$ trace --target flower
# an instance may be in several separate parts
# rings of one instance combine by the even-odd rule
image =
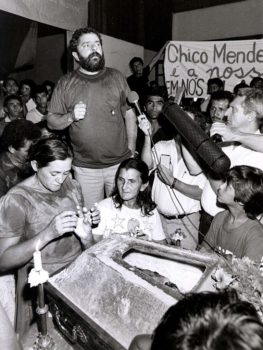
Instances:
[[[219,267],[218,267],[215,272],[211,277],[217,282],[214,285],[215,288],[220,290],[225,289],[231,285],[231,284],[235,279],[232,275],[225,271],[223,268]]]
[[[263,321],[263,279],[262,272],[259,265],[258,265],[247,257],[241,259],[233,257],[231,261],[227,260],[220,260],[219,265],[216,270],[211,276],[216,282],[214,286],[217,290],[226,289],[230,287],[235,289],[242,300],[250,302],[254,305]]]

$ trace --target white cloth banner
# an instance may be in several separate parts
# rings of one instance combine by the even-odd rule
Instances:
[[[175,95],[178,88],[184,88],[185,92],[185,97],[205,97],[207,94],[207,83],[208,79],[217,77],[225,82],[225,90],[233,91],[234,86],[244,80],[249,85],[252,78],[258,76],[263,77],[263,39],[258,40],[226,41],[188,42],[190,41],[170,41],[166,48],[164,66],[165,79],[168,92],[169,95]]]

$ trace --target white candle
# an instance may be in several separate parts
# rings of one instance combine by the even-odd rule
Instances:
[[[34,265],[34,269],[37,271],[41,271],[42,270],[42,266],[41,253],[39,250],[40,239],[39,241],[38,239],[36,246],[36,250],[33,254]]]

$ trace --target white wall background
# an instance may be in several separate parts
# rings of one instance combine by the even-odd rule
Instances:
[[[129,76],[131,73],[129,66],[129,62],[132,57],[136,56],[140,57],[144,60],[144,48],[141,46],[105,35],[102,35],[104,53],[105,57],[106,66],[118,69],[120,71],[125,75],[123,76]]]
[[[263,34],[263,0],[248,0],[235,3],[201,9],[173,14],[172,39],[177,40],[193,41],[198,40],[209,40],[231,38],[235,37],[250,36],[261,34]]]

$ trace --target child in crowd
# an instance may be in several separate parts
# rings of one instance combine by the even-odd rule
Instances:
[[[11,121],[24,118],[23,111],[22,101],[20,97],[16,95],[9,95],[5,98],[4,103],[4,107],[5,117],[0,122],[0,136],[1,136],[6,125]]]
[[[48,95],[48,102],[49,102],[53,93],[54,87],[55,87],[55,83],[54,82],[49,80],[45,80],[42,84],[43,85],[46,87]]]
[[[16,95],[18,94],[19,86],[17,80],[11,77],[9,77],[4,81],[3,82],[2,89],[2,93],[0,97],[0,119],[2,119],[6,116],[4,108],[4,101],[7,96],[12,95]]]
[[[36,107],[36,105],[32,98],[34,95],[35,84],[33,80],[29,79],[25,79],[20,82],[20,95],[22,99],[23,103],[23,108],[25,116],[31,109],[32,109]]]
[[[229,170],[227,174],[224,183],[219,187],[217,195],[217,200],[228,208],[228,209],[217,214],[214,218],[205,239],[202,244],[202,247],[207,250],[212,250],[229,251],[234,254],[237,258],[241,258],[245,256],[255,261],[260,261],[263,255],[263,225],[257,220],[257,216],[263,212],[263,172],[259,169],[248,166],[236,166]]]
[[[48,113],[47,109],[48,103],[48,92],[45,86],[41,85],[36,87],[34,94],[34,102],[36,103],[36,107],[32,109],[27,113],[26,118],[28,120],[33,122],[34,123],[38,123],[45,119],[45,117]]]

